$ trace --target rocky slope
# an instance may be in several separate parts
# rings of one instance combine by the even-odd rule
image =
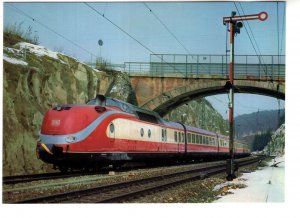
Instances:
[[[34,173],[47,171],[51,170],[49,165],[44,164],[36,158],[35,149],[36,142],[41,125],[44,113],[55,104],[74,103],[84,103],[89,99],[93,98],[97,93],[118,98],[132,103],[136,102],[127,74],[115,72],[101,72],[81,63],[75,59],[59,53],[53,52],[43,47],[21,42],[10,48],[4,46],[3,85],[3,167],[3,174],[5,175]]]
[[[180,122],[196,127],[214,131],[227,135],[228,128],[226,122],[222,117],[211,105],[207,100],[203,99],[198,99],[190,102],[179,107],[174,109],[167,114],[164,118],[174,121]]]
[[[263,152],[268,155],[272,155],[279,156],[283,155],[285,152],[285,124],[282,124],[275,132],[272,136],[271,140],[264,149]]]

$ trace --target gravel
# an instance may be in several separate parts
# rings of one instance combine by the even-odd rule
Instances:
[[[101,185],[138,179],[160,175],[167,172],[170,173],[192,168],[193,167],[199,167],[199,164],[188,164],[190,165],[161,167],[144,169],[139,169],[123,172],[117,172],[99,175],[82,176],[78,177],[52,180],[38,181],[8,185],[3,185],[3,203],[12,203],[14,202],[32,198],[45,196],[82,189],[95,187]],[[214,187],[225,182],[226,174],[220,174],[216,176],[202,180],[191,182],[162,191],[126,202],[129,203],[201,203],[211,202],[218,198],[218,196],[228,194],[228,189],[238,188],[242,188],[242,186],[235,185],[231,186],[230,185],[223,187],[216,191],[213,191]],[[244,167],[242,170],[251,171],[257,168],[252,166],[250,167]]]

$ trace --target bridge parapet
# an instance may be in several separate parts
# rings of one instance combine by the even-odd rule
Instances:
[[[151,55],[151,62],[125,62],[125,72],[129,73],[130,76],[164,77],[196,78],[215,78],[224,79],[228,78],[229,67],[228,63],[229,57],[224,55]],[[258,56],[250,55],[236,55],[235,60],[235,76],[254,76],[259,79],[276,80],[285,77],[285,56],[265,55]]]

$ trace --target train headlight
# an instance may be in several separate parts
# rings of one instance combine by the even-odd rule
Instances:
[[[68,143],[72,143],[76,141],[77,139],[77,137],[75,136],[69,135],[71,136],[66,137],[65,141]]]

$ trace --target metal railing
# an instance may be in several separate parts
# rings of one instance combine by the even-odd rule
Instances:
[[[164,55],[151,55],[150,62],[124,62],[124,71],[128,73],[132,76],[142,76],[165,77],[183,77],[187,78],[191,77],[202,78],[214,76],[227,79],[229,70],[229,56],[223,55]],[[285,55],[263,55],[259,56],[253,55],[235,55],[235,75],[248,76],[254,76],[258,78],[267,78],[275,80],[280,77],[285,77]]]

